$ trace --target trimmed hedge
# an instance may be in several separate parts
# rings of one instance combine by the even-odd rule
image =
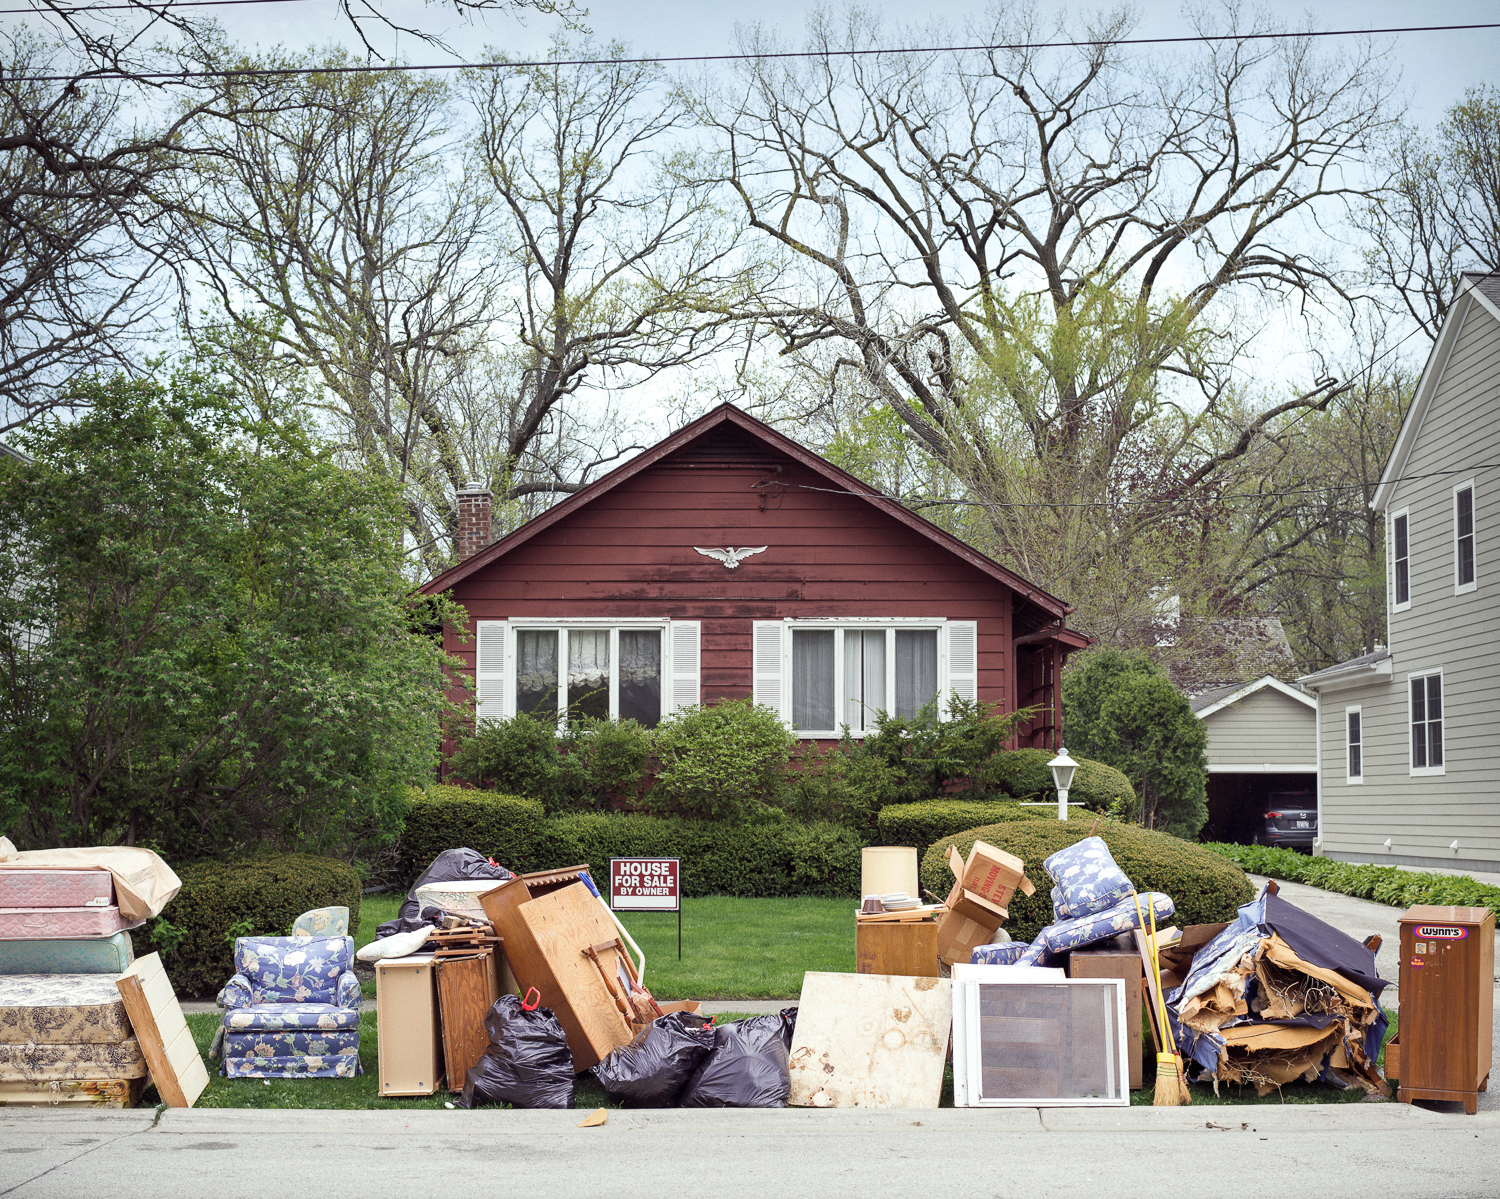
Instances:
[[[414,880],[438,854],[447,849],[470,847],[492,858],[501,865],[520,873],[534,868],[532,857],[543,822],[543,805],[538,801],[487,791],[437,784],[422,790],[413,788],[410,793],[412,804],[400,842],[401,877],[408,882]]]
[[[286,936],[297,916],[311,909],[329,906],[349,907],[351,932],[358,928],[363,883],[358,871],[343,861],[306,854],[280,854],[228,861],[205,861],[186,865],[176,870],[183,886],[158,919],[132,933],[137,955],[160,951],[167,974],[179,996],[213,997],[233,974],[233,943],[236,935]]]
[[[1102,820],[1096,831],[1108,846],[1116,862],[1140,891],[1159,891],[1171,896],[1177,908],[1176,927],[1233,920],[1238,907],[1254,898],[1253,888],[1243,871],[1220,855],[1167,834]],[[951,888],[951,875],[944,859],[949,843],[966,855],[976,840],[983,840],[1022,858],[1037,893],[1029,897],[1017,893],[1009,908],[1010,918],[1006,926],[1016,940],[1031,941],[1040,929],[1053,922],[1051,884],[1041,865],[1051,854],[1086,837],[1095,818],[1079,816],[1062,823],[1056,820],[1018,821],[972,829],[940,839],[927,850],[920,867],[921,886],[943,896]]]
[[[534,870],[588,863],[599,886],[605,886],[610,856],[664,856],[681,858],[683,895],[694,897],[718,894],[747,897],[808,896],[857,898],[859,892],[862,842],[853,831],[837,824],[776,822],[741,827],[717,822],[618,814],[582,814],[546,820],[536,846]]]
[[[878,818],[876,843],[882,845],[916,847],[920,858],[934,841],[971,828],[1011,821],[1039,819],[1039,809],[1026,809],[1013,802],[995,802],[952,800],[935,800],[887,805],[881,811]]]
[[[1220,855],[1247,871],[1402,908],[1420,904],[1487,907],[1500,916],[1500,887],[1478,882],[1473,878],[1407,870],[1394,866],[1348,863],[1324,857],[1313,857],[1282,848],[1207,842],[1203,847]]]
[[[989,769],[989,778],[1008,794],[1019,799],[1040,799],[1050,796],[1055,803],[1056,793],[1052,773],[1047,764],[1054,755],[1050,751],[1039,749],[1024,749],[997,754]],[[1137,797],[1127,776],[1115,768],[1091,759],[1080,759],[1069,793],[1070,803],[1084,803],[1090,810],[1102,812],[1118,799],[1133,807]]]

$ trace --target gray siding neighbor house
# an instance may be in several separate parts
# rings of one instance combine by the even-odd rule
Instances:
[[[1298,680],[1319,698],[1320,853],[1343,860],[1492,871],[1500,868],[1500,538],[1500,318],[1500,275],[1465,275],[1449,309],[1371,505],[1386,516],[1388,646]]]

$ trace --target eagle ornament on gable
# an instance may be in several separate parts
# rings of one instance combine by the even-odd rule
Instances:
[[[759,547],[721,548],[707,548],[694,546],[695,551],[702,555],[715,559],[725,566],[729,570],[737,569],[740,562],[752,555],[763,552],[769,548],[763,545]]]

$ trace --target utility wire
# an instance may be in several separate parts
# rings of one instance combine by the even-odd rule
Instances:
[[[1118,46],[1193,44],[1498,29],[1500,22],[1475,24],[1248,34],[1235,34],[979,45],[902,47],[859,50],[796,51],[618,58],[540,60],[430,64],[394,64],[333,67],[252,68],[163,72],[109,72],[24,77],[29,82],[69,82],[79,79],[120,80],[182,80],[198,78],[280,77],[301,75],[476,70],[512,70],[572,66],[656,65],[697,62],[708,63],[811,58],[857,58],[890,55],[1011,51]],[[185,0],[181,3],[108,6],[163,13],[171,9],[201,4],[251,2],[255,0]],[[42,6],[0,12],[44,15],[53,10]],[[73,13],[90,11],[88,6],[66,10]]]
[[[177,8],[251,4],[290,3],[308,3],[316,0],[165,0],[159,4],[144,0],[142,3],[134,3],[99,5],[85,5],[70,7],[42,5],[0,11],[0,15],[69,15],[122,10],[149,11],[159,16]]]

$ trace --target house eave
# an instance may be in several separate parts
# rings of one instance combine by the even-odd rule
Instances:
[[[1329,691],[1383,681],[1389,681],[1393,676],[1393,659],[1388,657],[1379,662],[1363,664],[1342,671],[1338,666],[1297,679],[1302,686],[1318,691]]]

